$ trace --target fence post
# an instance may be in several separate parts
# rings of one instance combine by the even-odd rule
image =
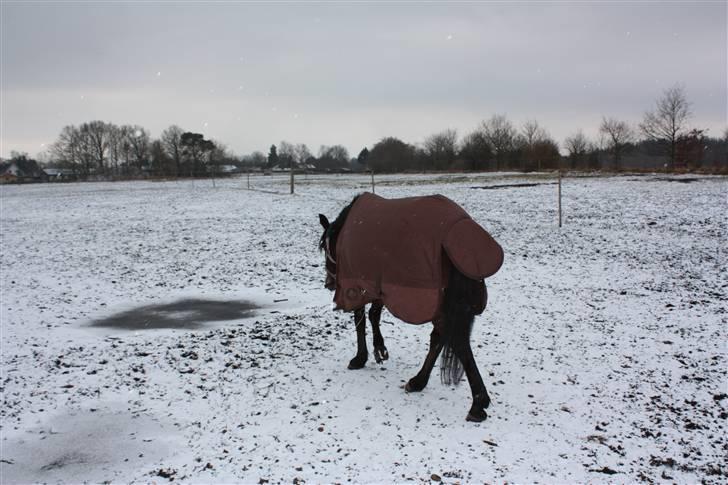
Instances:
[[[562,226],[562,189],[562,177],[560,164],[559,163],[558,174],[558,210],[559,224],[559,228],[563,227]]]
[[[247,175],[247,189],[250,189],[250,173],[248,170]]]
[[[294,173],[293,166],[291,166],[290,171],[290,194],[294,194],[294,183],[295,185],[294,178]]]
[[[375,194],[375,186],[374,175],[374,171],[372,170],[370,171],[371,175],[371,180],[372,190],[372,194]]]

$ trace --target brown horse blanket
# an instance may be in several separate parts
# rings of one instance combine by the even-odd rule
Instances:
[[[393,315],[406,322],[418,324],[434,320],[442,302],[449,275],[450,262],[467,277],[480,281],[498,271],[503,261],[503,251],[499,244],[456,203],[441,195],[395,199],[385,199],[370,193],[364,193],[353,204],[336,241],[336,289],[334,300],[338,308],[349,311],[380,299]],[[483,295],[481,313],[486,305]]]

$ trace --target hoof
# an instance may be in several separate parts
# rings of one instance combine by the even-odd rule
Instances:
[[[415,378],[413,378],[409,380],[405,386],[405,391],[409,393],[410,392],[419,392],[423,390],[426,386],[426,382],[423,383],[419,381]]]
[[[474,407],[478,406],[484,408],[482,409],[487,409],[489,406],[491,401],[487,392],[482,393],[484,394],[479,394],[475,396],[474,401],[473,407]]]
[[[364,367],[367,360],[367,356],[366,353],[363,357],[359,356],[358,355],[351,360],[348,365],[348,369],[353,370],[360,369]]]
[[[375,347],[374,352],[375,359],[376,363],[380,364],[384,361],[388,360],[389,356],[388,352],[386,348],[387,347],[381,346],[383,347]]]
[[[481,422],[487,419],[487,414],[485,410],[474,406],[470,410],[466,418],[466,421],[473,422]]]

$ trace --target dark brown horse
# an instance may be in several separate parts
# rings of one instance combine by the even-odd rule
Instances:
[[[425,389],[437,358],[444,349],[441,361],[441,379],[446,384],[458,384],[465,372],[471,387],[473,402],[466,419],[470,421],[484,421],[490,400],[472,353],[470,339],[474,317],[485,310],[487,296],[483,279],[495,273],[502,265],[503,253],[499,245],[456,204],[443,196],[416,197],[400,199],[386,199],[367,193],[356,197],[341,212],[332,224],[320,213],[320,222],[324,229],[319,245],[326,255],[326,288],[335,291],[334,300],[339,309],[354,312],[357,337],[357,354],[349,363],[349,369],[359,369],[365,365],[367,358],[365,304],[371,304],[369,315],[372,326],[375,359],[378,363],[389,358],[379,326],[383,306],[404,322],[419,324],[431,321],[434,327],[430,337],[430,349],[418,374],[409,380],[405,387],[407,392],[417,392]]]

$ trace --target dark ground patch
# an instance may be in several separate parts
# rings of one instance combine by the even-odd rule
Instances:
[[[508,184],[485,186],[473,186],[469,188],[473,189],[492,190],[496,189],[511,188],[515,188],[532,187],[542,185],[555,185],[555,182],[550,182],[548,183],[526,183]]]
[[[255,304],[247,301],[228,301],[193,299],[184,299],[171,303],[145,306],[115,314],[105,318],[94,320],[91,325],[97,327],[114,328],[128,330],[137,330],[171,328],[182,329],[193,329],[202,327],[207,322],[235,320],[252,316],[254,310],[258,308]]]
[[[686,184],[695,182],[699,182],[704,179],[693,177],[654,177],[656,178],[640,179],[630,179],[630,181],[641,182],[647,181],[650,182],[673,182]],[[647,174],[633,174],[630,176],[637,177],[647,177]]]
[[[688,177],[680,178],[670,178],[666,177],[664,178],[656,178],[655,181],[677,182],[678,183],[691,183],[696,182],[700,180],[699,178],[686,178]]]

